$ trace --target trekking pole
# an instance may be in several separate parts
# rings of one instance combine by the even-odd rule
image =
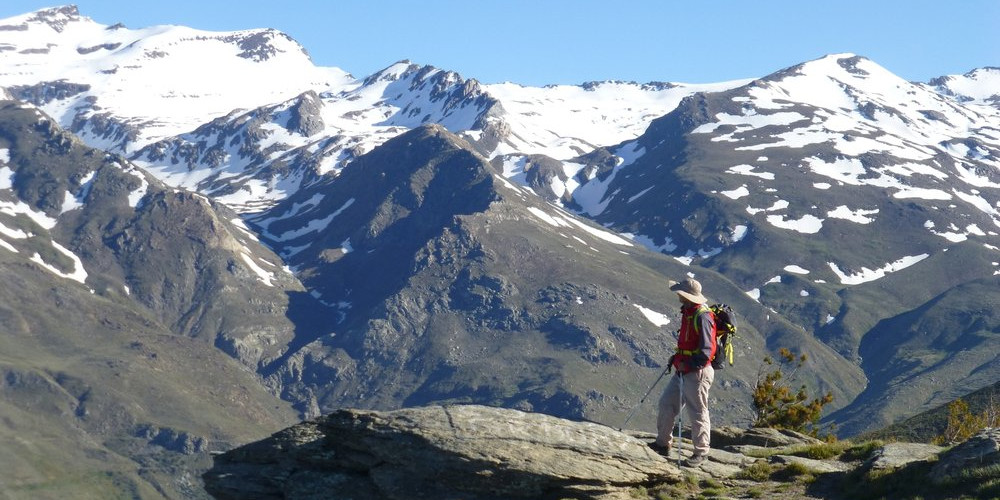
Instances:
[[[683,404],[683,388],[684,374],[678,371],[679,383],[679,402],[677,416],[677,422],[678,426],[677,433],[677,459],[678,467],[680,467],[682,455],[681,456],[682,440],[682,426]]]
[[[639,409],[653,389],[666,374],[670,371],[671,365],[668,363],[665,369],[656,380],[649,388],[639,402],[630,412],[622,425],[619,429],[621,432],[634,415],[637,410]]]

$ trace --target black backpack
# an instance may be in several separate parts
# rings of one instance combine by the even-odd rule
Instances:
[[[719,303],[708,306],[715,318],[717,348],[716,353],[711,363],[715,370],[722,370],[725,366],[725,360],[731,367],[733,364],[733,350],[732,339],[736,336],[737,328],[732,307],[723,303]]]

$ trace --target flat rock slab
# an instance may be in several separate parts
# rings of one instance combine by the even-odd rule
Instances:
[[[344,493],[357,500],[372,498],[405,499],[425,498],[444,499],[547,498],[613,495],[637,486],[680,481],[681,473],[675,466],[649,449],[645,442],[600,424],[570,421],[541,414],[474,405],[419,407],[388,412],[348,409],[293,426],[262,441],[232,450],[215,458],[215,466],[204,475],[207,491],[217,498],[304,498],[332,498]]]
[[[742,429],[724,426],[712,429],[711,443],[713,447],[720,447],[724,448],[749,445],[768,448],[798,445],[821,444],[821,440],[793,430],[769,428],[756,428]]]
[[[892,469],[899,468],[914,462],[929,461],[936,458],[945,448],[935,445],[919,443],[889,443],[874,453],[868,464],[869,468],[877,470]]]

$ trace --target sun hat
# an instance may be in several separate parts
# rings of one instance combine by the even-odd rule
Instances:
[[[674,292],[695,304],[703,304],[709,301],[702,293],[702,286],[698,281],[692,278],[688,278],[680,282],[672,281],[674,280],[669,281],[669,289]]]

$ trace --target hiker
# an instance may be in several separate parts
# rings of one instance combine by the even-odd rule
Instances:
[[[705,459],[710,447],[710,420],[708,404],[709,391],[714,379],[714,370],[711,363],[716,351],[715,322],[712,313],[706,305],[707,299],[702,293],[701,283],[689,277],[681,282],[669,281],[669,290],[676,292],[681,303],[681,320],[676,353],[671,357],[670,362],[675,371],[659,400],[657,422],[657,439],[649,446],[663,456],[668,456],[672,442],[671,432],[681,409],[681,398],[686,406],[691,419],[692,439],[694,446],[693,455],[682,464],[691,467],[700,465]]]

